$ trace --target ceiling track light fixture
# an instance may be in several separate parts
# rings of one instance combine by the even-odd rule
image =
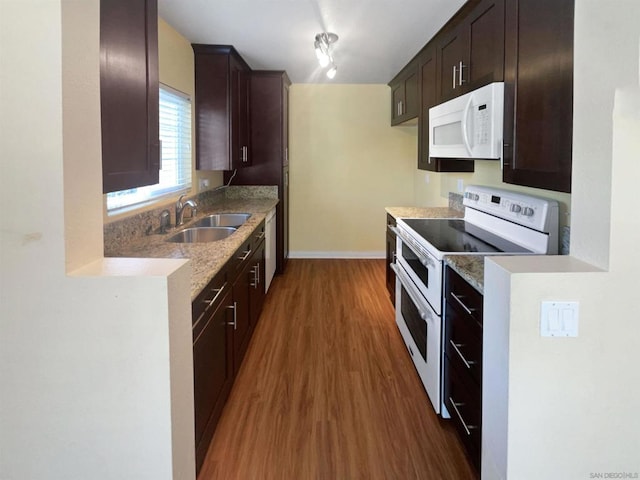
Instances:
[[[323,68],[328,67],[326,74],[329,79],[333,79],[338,71],[332,55],[332,46],[338,39],[338,35],[332,33],[324,32],[316,35],[314,43],[315,51],[319,64]]]

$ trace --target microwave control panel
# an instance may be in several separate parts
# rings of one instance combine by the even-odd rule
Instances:
[[[490,114],[490,107],[486,103],[474,107],[474,120],[472,124],[475,130],[473,133],[474,145],[484,145],[489,144],[491,123]]]

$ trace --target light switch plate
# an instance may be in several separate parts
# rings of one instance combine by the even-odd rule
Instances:
[[[547,337],[578,337],[578,331],[579,307],[579,302],[542,301],[541,306],[540,329],[540,335]]]

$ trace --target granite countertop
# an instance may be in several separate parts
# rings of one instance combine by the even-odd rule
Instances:
[[[445,255],[444,260],[445,264],[449,266],[461,276],[473,287],[482,294],[484,293],[484,261],[485,255]]]
[[[196,219],[188,219],[181,227],[172,229],[167,234],[152,234],[126,242],[119,242],[106,248],[105,255],[113,257],[154,258],[186,258],[191,260],[192,273],[190,290],[192,301],[231,257],[234,253],[266,217],[269,211],[277,205],[279,199],[271,198],[227,198],[197,215]],[[216,213],[252,213],[251,217],[228,238],[222,240],[206,243],[176,243],[164,241],[169,237],[180,230],[188,227],[204,216]]]
[[[464,216],[464,212],[448,207],[386,207],[385,211],[395,218],[460,218]]]

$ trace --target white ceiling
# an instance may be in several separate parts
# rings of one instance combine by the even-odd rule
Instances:
[[[467,0],[158,0],[160,16],[193,43],[232,44],[253,69],[286,70],[293,83],[388,83],[393,77]],[[332,80],[328,80],[315,59],[313,44],[315,35],[323,31],[333,32],[339,35],[339,41],[335,44],[333,56],[338,67],[337,76]]]

